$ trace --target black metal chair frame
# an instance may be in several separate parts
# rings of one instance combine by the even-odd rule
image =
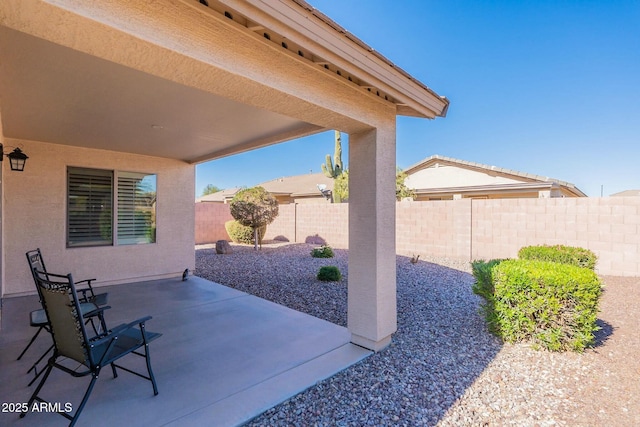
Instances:
[[[90,283],[97,279],[86,279],[77,283],[88,285],[78,291],[82,293],[80,309],[87,323],[90,323],[96,335],[102,330],[106,330],[106,324],[104,318],[103,311],[111,307],[105,305],[108,299],[108,293],[104,293],[96,295]],[[38,329],[16,360],[20,360],[35,341],[43,329],[50,333],[49,321],[45,312],[44,308],[30,311],[30,326],[39,328]],[[40,303],[42,304],[42,295],[39,287],[37,283],[36,271],[41,271],[47,278],[46,267],[40,249],[25,252],[32,276],[37,289]],[[34,371],[35,377],[29,382],[28,386],[31,386],[42,373],[43,371],[38,372],[37,366],[54,347],[53,344],[32,364],[27,373]],[[94,322],[94,317],[98,317],[100,324],[98,328]]]
[[[71,274],[65,275],[37,272],[36,278],[43,296],[43,305],[50,322],[51,334],[54,340],[54,354],[48,361],[44,375],[27,404],[30,409],[35,401],[48,403],[38,395],[54,367],[75,377],[91,376],[91,380],[81,402],[73,416],[64,412],[58,413],[71,421],[70,426],[75,424],[86,404],[102,368],[110,364],[113,376],[117,377],[116,367],[148,380],[152,383],[154,395],[158,394],[157,384],[151,368],[149,352],[149,343],[163,334],[146,331],[145,322],[151,319],[150,315],[103,332],[91,339],[88,335],[80,312],[80,303]],[[114,362],[129,354],[133,354],[145,358],[148,375],[133,371]],[[61,363],[68,358],[78,362],[82,365],[72,369]],[[27,412],[21,412],[20,418],[25,416]]]

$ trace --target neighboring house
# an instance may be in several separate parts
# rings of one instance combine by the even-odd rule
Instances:
[[[242,188],[234,187],[229,189],[225,189],[196,198],[196,203],[206,202],[209,203],[227,203],[232,200],[236,193]]]
[[[627,190],[620,192],[609,195],[612,197],[629,197],[640,196],[640,190]]]
[[[35,293],[24,253],[40,246],[52,271],[96,278],[103,285],[179,276],[185,268],[194,269],[195,164],[336,128],[349,135],[350,180],[359,197],[352,197],[348,213],[358,220],[350,221],[349,328],[354,343],[376,350],[387,345],[396,329],[395,250],[393,187],[384,179],[371,181],[370,176],[394,178],[395,166],[396,115],[432,118],[445,116],[448,102],[302,0],[159,0],[151,1],[4,0],[0,1],[0,140],[6,154],[17,147],[29,156],[23,172],[11,171],[7,160],[0,167],[0,298]]]
[[[574,184],[547,177],[447,157],[434,155],[410,167],[404,171],[407,175],[405,183],[408,187],[414,189],[418,201],[435,200],[447,200],[467,198],[492,199],[497,198],[539,198],[562,197],[587,197]]]
[[[263,188],[275,196],[279,204],[299,203],[330,203],[331,201],[322,194],[318,186],[326,190],[333,190],[333,184],[334,180],[321,173],[312,173],[308,174],[278,178],[257,185]],[[239,188],[232,189],[224,190],[197,198],[195,202],[216,202],[227,203],[231,201]]]

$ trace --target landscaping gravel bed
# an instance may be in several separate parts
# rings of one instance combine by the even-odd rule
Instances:
[[[444,259],[433,259],[412,264],[407,257],[397,256],[398,329],[389,347],[266,412],[251,422],[250,426],[360,426],[407,425],[477,426],[490,425],[545,426],[640,425],[640,366],[637,355],[640,348],[633,320],[639,318],[640,281],[636,279],[605,278],[609,288],[604,295],[598,346],[581,354],[534,351],[526,345],[505,345],[488,333],[478,310],[480,299],[470,291],[473,281],[468,264]],[[346,327],[347,250],[334,250],[336,257],[327,259],[312,258],[309,254],[314,245],[291,244],[277,247],[265,246],[259,252],[248,246],[233,245],[234,254],[217,256],[213,248],[196,250],[196,275],[278,303]],[[344,275],[340,282],[324,283],[314,278],[322,265],[336,265]],[[626,314],[616,309],[616,301],[627,296]]]

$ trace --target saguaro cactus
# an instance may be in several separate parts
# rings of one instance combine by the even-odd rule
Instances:
[[[341,136],[340,132],[336,130],[335,133],[335,146],[334,161],[332,164],[331,157],[328,153],[326,156],[326,163],[321,165],[322,170],[327,177],[335,179],[342,173],[342,160],[341,156],[342,152],[341,147]]]
[[[342,174],[343,170],[342,158],[341,157],[342,152],[341,145],[341,135],[339,130],[335,130],[335,137],[334,162],[331,161],[331,156],[327,153],[325,164],[321,164],[321,168],[324,173],[327,177],[335,179]],[[334,204],[335,203],[340,203],[341,199],[339,195],[334,191],[332,194]]]

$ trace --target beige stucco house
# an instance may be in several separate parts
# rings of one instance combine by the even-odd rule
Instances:
[[[332,191],[333,189],[334,180],[321,173],[311,173],[307,174],[277,178],[257,185],[263,188],[275,196],[279,204],[302,203],[330,203],[331,199],[324,196],[320,189]],[[196,199],[197,203],[208,202],[229,203],[240,189],[238,188],[232,188],[219,191]]]
[[[396,115],[433,118],[445,115],[449,103],[302,0],[157,0],[153,1],[3,0],[0,4],[0,139],[6,155],[16,146],[29,156],[23,173],[10,170],[8,161],[2,162],[1,177],[0,296],[4,298],[35,292],[23,253],[40,246],[50,270],[98,279],[102,285],[179,275],[186,268],[194,269],[194,170],[197,163],[332,129],[348,133],[351,186],[356,188],[350,202],[348,327],[354,343],[376,350],[388,344],[396,327],[395,276],[395,202],[394,195]]]
[[[632,189],[634,190],[625,190],[620,192],[614,193],[609,196],[613,197],[633,197],[640,196],[640,190],[636,189]]]
[[[539,198],[562,197],[586,197],[586,195],[573,184],[552,178],[532,174],[438,155],[434,155],[423,160],[405,170],[407,176],[405,184],[416,192],[416,200],[422,201],[431,200],[447,200],[467,198],[485,199],[506,198]]]

